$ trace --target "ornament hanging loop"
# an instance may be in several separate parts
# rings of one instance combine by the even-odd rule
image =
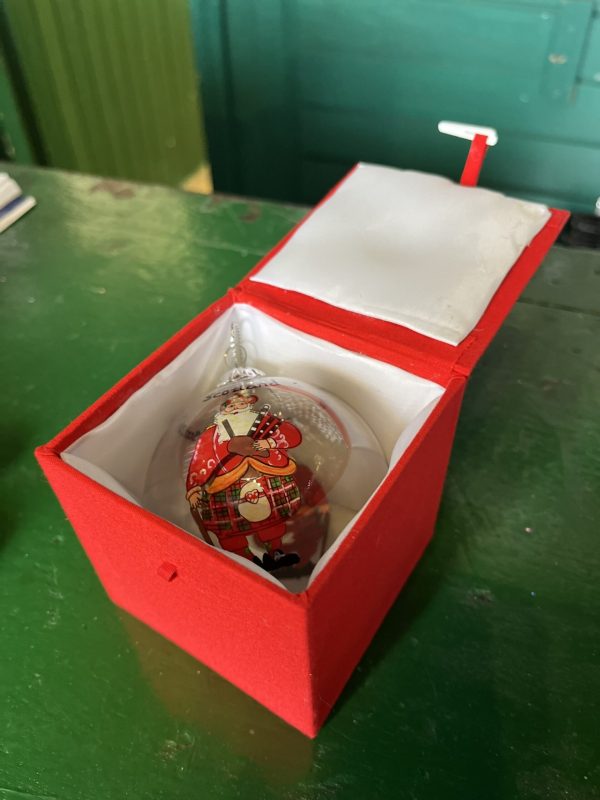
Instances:
[[[223,386],[235,382],[241,382],[240,388],[243,388],[244,382],[251,381],[258,377],[262,377],[266,374],[257,368],[247,366],[247,352],[241,342],[240,326],[236,323],[231,324],[228,346],[224,354],[224,360],[229,370],[222,377],[218,386]]]
[[[227,365],[230,369],[245,367],[247,362],[247,353],[241,342],[241,335],[238,323],[231,324],[229,343],[228,348],[224,355],[225,361]]]

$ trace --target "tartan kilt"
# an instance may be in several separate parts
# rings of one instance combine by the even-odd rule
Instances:
[[[271,516],[260,522],[251,522],[242,516],[238,509],[240,494],[245,482],[241,479],[233,483],[223,491],[210,494],[204,490],[201,496],[198,512],[206,528],[220,539],[247,533],[266,528],[287,520],[293,516],[301,505],[300,491],[294,476],[272,476],[262,475],[254,478],[262,487],[271,507]]]

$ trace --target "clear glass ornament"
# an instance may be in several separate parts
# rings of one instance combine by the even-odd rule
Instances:
[[[326,548],[367,500],[384,476],[388,466],[376,438],[362,418],[342,400],[323,390],[286,377],[269,377],[259,369],[246,365],[246,353],[241,344],[238,329],[234,324],[225,358],[228,370],[215,388],[199,400],[197,413],[178,428],[178,447],[174,448],[171,434],[159,445],[148,478],[148,499],[151,510],[166,502],[173,506],[173,490],[164,486],[165,459],[173,464],[173,449],[177,450],[179,495],[179,519],[184,511],[193,518],[195,532],[206,542],[248,560],[284,581],[309,575]]]

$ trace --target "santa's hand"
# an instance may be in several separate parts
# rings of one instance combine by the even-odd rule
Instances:
[[[254,443],[254,448],[257,450],[269,450],[271,446],[269,440],[259,440]]]
[[[250,436],[234,436],[228,442],[228,451],[234,454],[244,456],[251,456],[255,452],[254,441]]]
[[[193,491],[188,498],[191,508],[195,510],[199,507],[201,498],[201,491]]]

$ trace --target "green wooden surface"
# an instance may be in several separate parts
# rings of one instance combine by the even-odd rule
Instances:
[[[0,0],[4,33],[14,47],[17,64],[25,79],[24,90],[31,104],[46,159],[51,166],[109,176],[176,185],[206,161],[204,134],[199,98],[199,84],[193,57],[187,0],[60,0]]]
[[[381,628],[316,741],[309,741],[201,665],[110,604],[33,458],[32,447],[47,440],[163,340],[235,282],[302,216],[297,207],[186,195],[172,190],[106,182],[92,177],[10,167],[25,191],[36,196],[40,205],[0,237],[3,345],[0,355],[4,389],[2,396],[0,587],[0,798],[59,798],[63,800],[170,798],[282,798],[288,800],[348,798],[585,800],[600,797],[600,586],[599,582],[600,394],[600,254],[555,248],[474,373],[467,392],[434,540]]]
[[[465,158],[465,143],[436,133],[439,119],[459,120],[497,127],[501,144],[490,153],[482,175],[482,184],[576,209],[591,211],[600,192],[600,117],[599,16],[592,0],[357,0],[191,0],[197,53],[204,82],[205,111],[215,185],[218,189],[266,197],[314,201],[356,161],[365,160],[456,176]]]

